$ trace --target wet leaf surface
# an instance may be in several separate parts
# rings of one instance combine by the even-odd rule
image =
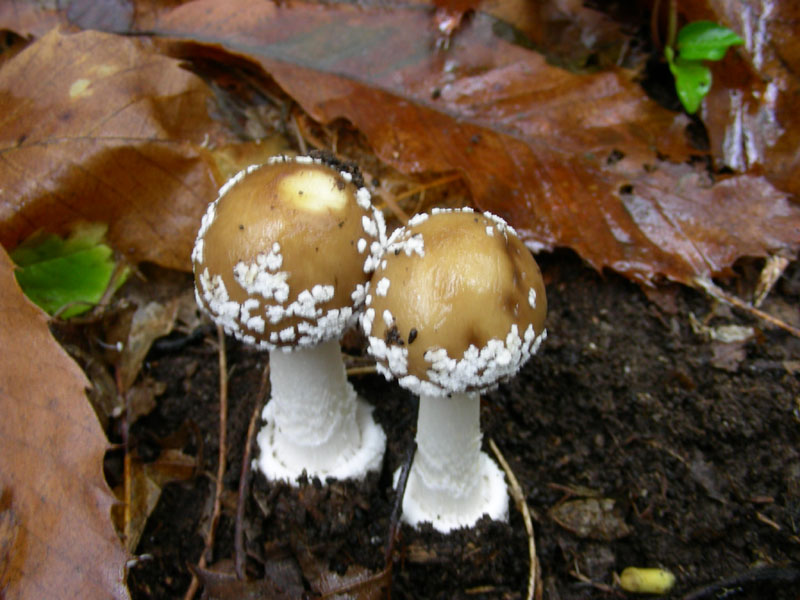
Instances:
[[[12,248],[37,227],[57,233],[75,221],[88,220],[109,223],[109,241],[131,261],[149,260],[186,269],[198,218],[217,187],[197,149],[207,135],[213,138],[220,130],[209,118],[205,104],[210,94],[198,78],[181,69],[177,62],[155,53],[148,42],[91,32],[69,35],[54,30],[24,49],[0,70],[0,102],[9,108],[0,119],[0,177],[5,182],[0,196],[0,244]]]
[[[764,2],[753,0],[706,0],[702,2],[683,4],[682,9],[687,20],[710,19],[731,28],[745,40],[744,46],[733,49],[720,64],[711,66],[715,82],[702,110],[702,118],[709,132],[712,153],[717,164],[728,167],[736,171],[762,173],[776,186],[795,195],[800,194],[800,180],[797,176],[800,159],[796,151],[800,141],[800,114],[796,109],[796,99],[800,89],[800,41],[797,37],[795,25],[800,17],[800,7],[794,2],[769,0]]]
[[[0,346],[3,357],[0,366],[0,453],[3,459],[0,481],[2,500],[0,504],[0,527],[12,530],[11,552],[0,561],[4,596],[9,599],[83,597],[128,598],[123,582],[126,555],[111,525],[110,510],[114,500],[102,476],[102,462],[107,442],[83,391],[89,384],[82,372],[50,335],[44,314],[25,299],[14,280],[10,258],[0,249]]]
[[[494,36],[492,20],[478,13],[457,32],[446,52],[435,51],[436,42],[426,13],[405,7],[389,11],[295,4],[289,9],[273,5],[225,4],[196,0],[166,15],[156,28],[160,34],[216,45],[257,60],[310,115],[325,123],[344,117],[365,134],[380,159],[404,172],[457,172],[468,182],[478,207],[497,213],[523,231],[533,248],[571,247],[598,269],[608,266],[638,280],[650,281],[659,276],[689,283],[697,273],[722,273],[740,254],[796,249],[800,243],[800,211],[767,181],[742,174],[735,182],[711,183],[712,192],[704,195],[685,188],[679,212],[659,207],[629,207],[624,192],[638,180],[660,178],[662,190],[678,186],[683,168],[663,159],[680,162],[699,152],[685,138],[686,117],[663,109],[648,98],[625,70],[614,70],[579,76],[547,64],[541,55]],[[715,212],[711,199],[740,184],[760,190],[748,200],[769,233],[741,231],[735,211]],[[714,211],[724,227],[703,228],[703,217]],[[704,257],[696,249],[716,246],[718,256]],[[678,217],[697,226],[690,232],[674,222]],[[783,205],[776,216],[773,203],[779,196]],[[728,236],[724,230],[731,228],[743,235]],[[656,222],[660,239],[651,239]]]

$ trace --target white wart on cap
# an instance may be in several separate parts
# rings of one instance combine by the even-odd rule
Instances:
[[[419,215],[390,236],[385,254],[374,274],[362,323],[369,340],[369,351],[378,361],[380,370],[414,393],[435,396],[491,389],[500,381],[514,375],[538,348],[545,335],[546,297],[540,270],[530,253],[511,227],[494,215],[463,209],[459,211],[436,211],[430,215]]]
[[[197,301],[228,334],[263,349],[310,347],[339,336],[356,318],[355,312],[363,305],[368,278],[377,261],[384,227],[381,214],[371,208],[369,192],[363,187],[359,173],[326,164],[319,158],[301,157],[294,159],[275,157],[266,164],[249,167],[230,180],[220,191],[218,199],[210,205],[203,219],[192,254]]]

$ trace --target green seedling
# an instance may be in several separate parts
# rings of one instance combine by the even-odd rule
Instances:
[[[674,46],[670,43],[664,48],[664,53],[675,81],[676,91],[683,106],[688,113],[694,114],[709,91],[712,83],[712,73],[703,61],[717,61],[723,58],[728,48],[735,45],[743,44],[744,40],[730,29],[709,21],[697,21],[686,25],[679,31]]]
[[[61,318],[69,318],[87,311],[100,301],[109,286],[116,267],[111,248],[102,242],[107,228],[105,224],[84,224],[75,227],[70,235],[65,239],[53,234],[42,232],[34,233],[15,249],[10,255],[17,267],[15,274],[18,283],[27,297],[50,315],[58,314]],[[113,284],[115,291],[124,281],[128,272],[123,272],[116,277]]]

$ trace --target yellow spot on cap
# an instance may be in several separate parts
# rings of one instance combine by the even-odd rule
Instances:
[[[74,99],[91,95],[92,92],[88,90],[92,82],[89,79],[81,78],[73,82],[69,90],[69,94],[70,98]]]
[[[311,169],[304,169],[287,175],[279,183],[279,192],[282,197],[297,208],[306,212],[317,213],[327,210],[342,211],[346,207],[348,199],[348,191],[343,180],[331,175],[327,170]]]

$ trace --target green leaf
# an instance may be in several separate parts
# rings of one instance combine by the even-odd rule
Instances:
[[[49,314],[53,314],[66,305],[76,303],[62,312],[60,316],[65,319],[85,312],[101,299],[108,286],[115,267],[111,249],[102,242],[107,226],[100,224],[78,226],[67,239],[41,232],[34,233],[11,253],[11,257],[18,267],[15,273],[17,281],[25,294],[35,303]],[[115,287],[119,287],[124,281],[124,275],[116,282]]]
[[[665,54],[671,71],[675,80],[676,91],[681,102],[687,112],[692,115],[697,111],[703,99],[711,88],[712,76],[710,69],[701,62],[684,60],[680,57],[675,59],[670,48],[665,48]]]
[[[744,40],[730,29],[710,21],[697,21],[688,24],[681,29],[677,37],[676,45],[680,58],[684,60],[709,60],[716,61],[722,59],[730,46],[743,44]]]

